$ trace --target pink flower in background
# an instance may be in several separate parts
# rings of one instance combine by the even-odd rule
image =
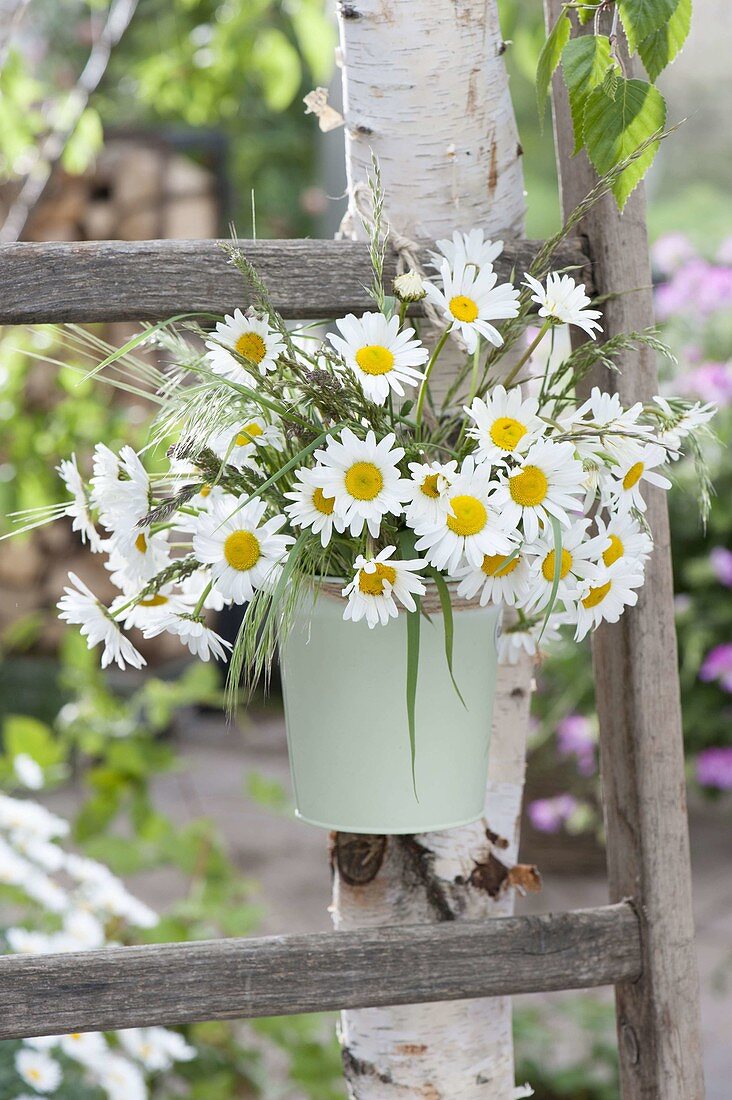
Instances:
[[[533,827],[539,831],[547,833],[557,833],[579,806],[577,801],[571,794],[563,794],[551,798],[535,800],[528,805],[528,815]]]
[[[662,235],[651,247],[651,257],[654,268],[662,275],[668,276],[672,274],[683,264],[696,256],[695,248],[689,238],[684,233],[676,232]]]
[[[596,770],[596,746],[593,728],[591,723],[585,716],[578,714],[570,714],[561,720],[557,726],[557,744],[560,755],[564,757],[572,756],[576,758],[577,769],[580,774],[587,776],[594,774]]]
[[[732,790],[732,747],[714,747],[701,751],[696,758],[696,776],[699,783],[704,786],[725,790]]]
[[[732,267],[714,265],[700,258],[695,258],[676,271],[670,280],[659,287],[656,293],[656,306],[658,317],[663,320],[671,317],[676,314],[699,314],[707,316],[729,307],[732,303]]]
[[[710,553],[710,561],[714,574],[721,584],[732,589],[732,551],[722,547],[714,547]]]
[[[723,643],[713,648],[706,656],[699,672],[699,678],[706,682],[719,680],[720,686],[726,691],[732,693],[732,643]]]
[[[732,363],[712,362],[705,362],[678,379],[678,387],[680,392],[699,397],[706,402],[711,401],[723,408],[732,403]]]

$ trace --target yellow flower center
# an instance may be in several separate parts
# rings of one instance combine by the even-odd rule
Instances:
[[[312,503],[316,510],[325,515],[330,515],[333,513],[335,500],[331,497],[325,497],[322,489],[318,487],[314,491],[312,497]]]
[[[81,1033],[71,1033],[70,1038],[75,1041],[81,1039]]]
[[[206,498],[211,492],[213,486],[207,485],[203,485],[199,492],[202,497]]]
[[[628,490],[635,486],[640,479],[644,471],[644,464],[641,462],[637,462],[628,470],[622,482],[624,489]]]
[[[447,515],[447,524],[450,530],[459,535],[464,537],[476,535],[484,528],[487,522],[487,510],[481,501],[471,495],[459,495],[452,498],[450,502],[454,515]]]
[[[533,507],[538,505],[547,497],[548,485],[547,478],[541,469],[535,466],[529,465],[524,468],[521,473],[509,478],[509,487],[512,500],[523,507]]]
[[[438,499],[440,495],[438,487],[438,479],[439,475],[436,472],[425,477],[420,487],[421,493],[431,499]]]
[[[240,433],[236,437],[235,442],[236,446],[245,446],[263,434],[263,429],[257,422],[252,422],[243,426]]]
[[[542,564],[542,573],[545,579],[549,582],[553,582],[555,573],[555,561],[556,557],[554,549],[546,555]],[[570,571],[573,559],[571,554],[567,550],[562,549],[561,554],[560,575],[560,579],[564,579]]]
[[[506,560],[507,555],[497,554],[499,555],[484,555],[481,570],[488,576],[504,577],[513,572],[519,566],[519,558],[517,557],[501,568],[501,563]]]
[[[41,1081],[41,1074],[39,1070],[35,1068],[31,1068],[27,1071],[28,1073],[28,1077],[33,1081]]]
[[[624,545],[620,538],[614,535],[610,535],[610,545],[603,553],[602,557],[606,566],[610,566],[624,555]]]
[[[376,596],[383,594],[385,581],[393,585],[396,579],[396,569],[390,565],[377,562],[376,567],[374,572],[367,572],[361,570],[358,583],[359,589],[362,593],[367,595]]]
[[[503,450],[510,451],[514,449],[520,440],[527,432],[527,428],[517,420],[509,417],[500,417],[495,420],[490,429],[489,434],[494,444]]]
[[[384,483],[382,473],[376,465],[370,462],[355,462],[349,469],[345,476],[345,485],[349,494],[356,500],[370,501],[376,498],[381,491]]]
[[[392,370],[395,360],[393,353],[388,348],[378,345],[367,345],[356,351],[355,358],[361,370],[368,375],[376,376],[388,373]]]
[[[139,606],[146,607],[158,607],[167,604],[169,601],[167,597],[158,593],[139,601]]]
[[[235,349],[239,355],[248,360],[258,364],[265,358],[266,352],[266,345],[264,339],[257,333],[250,331],[244,333],[236,340]]]
[[[477,319],[479,311],[476,302],[472,299],[463,295],[458,295],[451,298],[449,304],[449,308],[453,316],[459,321],[471,323]]]
[[[142,554],[146,553],[148,546],[146,538],[144,533],[140,533],[135,540],[134,545],[137,550]]]
[[[228,535],[224,543],[224,556],[229,565],[239,571],[246,571],[254,567],[261,556],[260,542],[250,531],[239,530]]]
[[[596,587],[591,587],[587,595],[582,601],[583,606],[587,609],[593,608],[601,603],[610,591],[612,585],[612,581],[608,581],[604,585]]]

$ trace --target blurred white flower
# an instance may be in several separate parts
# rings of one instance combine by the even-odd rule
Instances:
[[[16,1052],[15,1059],[15,1068],[24,1081],[38,1093],[47,1094],[55,1091],[61,1082],[62,1074],[60,1064],[43,1052],[24,1047]]]
[[[20,783],[25,787],[32,790],[38,790],[42,788],[45,782],[43,770],[35,759],[26,753],[19,753],[13,759],[13,769],[15,776]]]

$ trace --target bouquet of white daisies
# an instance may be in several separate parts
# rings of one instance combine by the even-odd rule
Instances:
[[[231,646],[212,628],[210,614],[232,604],[247,606],[231,663],[236,683],[243,667],[261,673],[294,606],[326,579],[341,584],[344,618],[379,628],[401,614],[419,616],[427,584],[436,586],[447,621],[454,597],[510,607],[501,644],[504,661],[571,624],[577,639],[636,603],[653,543],[644,520],[646,487],[669,488],[666,470],[689,440],[694,450],[713,408],[665,397],[624,409],[616,395],[595,390],[579,404],[574,389],[592,367],[642,344],[664,351],[652,332],[631,333],[601,342],[600,313],[571,275],[549,272],[545,254],[518,285],[500,281],[494,265],[503,243],[486,240],[479,229],[438,242],[430,277],[412,270],[383,286],[383,241],[375,231],[373,311],[324,324],[289,328],[272,307],[265,286],[235,245],[228,255],[248,279],[253,307],[235,312],[206,330],[192,323],[149,327],[105,366],[122,373],[125,388],[153,394],[159,408],[145,465],[129,446],[116,453],[98,443],[88,484],[72,458],[59,468],[72,499],[60,506],[93,553],[103,553],[118,595],[107,607],[74,575],[59,604],[61,618],[80,627],[90,646],[103,644],[102,664],[139,667],[145,662],[129,633],[172,634],[201,659],[230,657]],[[561,325],[578,326],[592,339],[570,353],[558,355],[555,334]],[[160,351],[161,367],[137,356],[140,345]],[[410,305],[422,301],[429,320],[409,318]]]

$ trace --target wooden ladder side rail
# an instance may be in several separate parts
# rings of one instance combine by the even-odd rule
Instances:
[[[701,1054],[698,975],[695,955],[691,879],[668,514],[664,493],[654,488],[648,495],[648,517],[656,545],[637,607],[614,625],[604,625],[592,639],[606,825],[610,901],[631,897],[641,917],[644,973],[639,981],[621,983],[615,989],[623,1100],[701,1100],[704,1094]],[[596,205],[579,228],[586,238],[597,293],[615,295],[604,302],[604,336],[646,328],[654,323],[652,291],[643,188],[638,186],[621,217],[611,195]],[[570,106],[560,75],[553,86],[555,136],[562,203],[565,217],[590,190],[597,178],[584,152],[574,158]],[[659,390],[654,353],[645,348],[620,357],[621,374],[598,370],[587,384],[618,393],[625,405],[650,400]],[[561,0],[545,0],[546,21],[552,27],[562,8]]]
[[[639,920],[631,905],[622,903],[588,910],[474,922],[286,936],[123,947],[72,954],[4,956],[0,958],[0,1039],[234,1018],[242,1018],[483,997],[501,994],[596,987],[639,978],[641,953]]]
[[[0,245],[0,324],[81,323],[124,321],[158,321],[189,312],[222,314],[250,304],[249,289],[240,271],[230,263],[221,246],[224,242],[213,240],[154,240],[137,242],[61,242]],[[316,319],[374,310],[374,303],[367,291],[372,279],[368,245],[360,241],[306,240],[234,241],[262,278],[274,305],[285,319]],[[528,269],[543,241],[506,240],[503,255],[495,262],[500,280]],[[563,241],[550,261],[553,269],[579,270],[589,281],[587,258],[576,240]],[[397,270],[397,255],[389,248],[385,264],[385,286],[389,288]],[[434,242],[424,242],[419,258],[426,268]],[[422,309],[418,305],[410,311],[418,316]]]

